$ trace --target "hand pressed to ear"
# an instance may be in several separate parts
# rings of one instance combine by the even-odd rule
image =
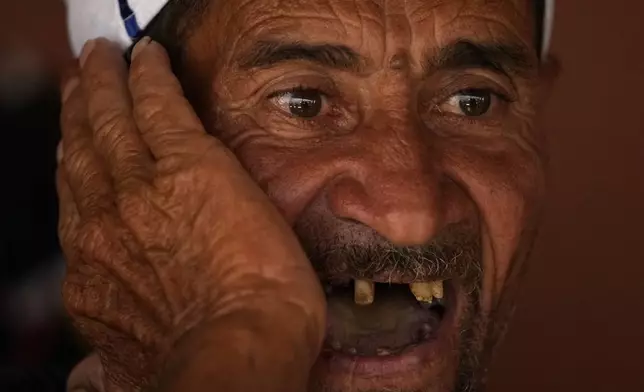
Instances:
[[[289,226],[227,148],[206,132],[182,92],[179,82],[172,74],[167,55],[159,44],[144,39],[135,49],[129,72],[119,50],[103,39],[88,43],[81,58],[81,70],[67,82],[63,90],[62,130],[63,138],[57,180],[60,203],[59,237],[68,263],[63,291],[65,304],[78,329],[95,347],[105,368],[107,389],[136,390],[154,384],[158,377],[165,378],[167,384],[185,385],[187,375],[198,379],[201,369],[181,370],[185,358],[210,358],[212,362],[204,364],[216,379],[218,372],[233,378],[218,385],[225,390],[252,388],[254,380],[233,380],[249,356],[261,364],[253,371],[274,373],[263,384],[278,383],[288,369],[279,368],[279,353],[269,354],[277,343],[286,353],[283,363],[308,369],[316,357],[324,334],[324,298],[315,275]],[[291,381],[296,390],[307,379]],[[209,344],[216,348],[215,352],[204,351]],[[173,366],[171,378],[163,373]]]

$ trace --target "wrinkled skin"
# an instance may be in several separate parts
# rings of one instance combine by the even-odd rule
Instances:
[[[407,372],[379,377],[362,375],[349,371],[334,371],[320,359],[310,375],[309,391],[410,391],[437,392],[482,385],[489,354],[511,308],[515,285],[534,235],[544,185],[542,136],[534,124],[551,79],[549,65],[540,64],[534,46],[534,27],[529,1],[450,1],[418,0],[379,1],[249,0],[244,2],[220,0],[214,2],[186,42],[186,61],[179,76],[206,131],[228,147],[304,244],[339,243],[343,245],[365,246],[385,241],[396,246],[421,246],[455,225],[464,227],[480,240],[480,262],[483,272],[477,284],[477,298],[459,291],[454,326],[428,354],[419,356],[417,365]],[[243,61],[254,44],[268,40],[346,46],[361,57],[359,67],[339,69],[300,59],[251,67]],[[203,232],[178,233],[175,229],[169,238],[198,260],[207,259],[216,271],[223,254],[254,257],[253,246],[233,238],[228,232],[208,228],[206,223],[236,219],[218,207],[200,228]],[[501,72],[486,67],[438,66],[437,53],[460,40],[519,48],[520,67]],[[237,167],[230,171],[204,164],[185,177],[173,177],[175,203],[184,206],[172,214],[173,218],[190,220],[189,195],[197,193],[203,203],[218,198],[218,189],[242,176]],[[140,358],[147,367],[133,374],[126,357],[131,357],[145,340],[137,336],[132,347],[118,342],[122,356],[108,352],[113,342],[101,342],[101,322],[95,329],[82,325],[90,339],[103,347],[104,364],[115,380],[127,379],[130,384],[151,377],[162,355]],[[325,97],[320,112],[312,118],[296,117],[281,96],[298,87],[319,90]],[[467,116],[453,97],[469,89],[491,90],[491,106],[483,116]],[[222,283],[218,274],[192,274],[180,265],[186,261],[167,260],[175,265],[166,275],[193,282],[202,294]],[[251,214],[239,210],[244,237],[262,238],[267,231],[252,224]],[[168,307],[160,309],[162,322],[186,297],[186,292],[168,293]],[[286,285],[310,281],[309,271],[301,272],[299,263],[294,271],[284,273]],[[139,314],[142,304],[128,304],[115,317],[128,320]],[[243,186],[229,188],[237,196],[257,192],[245,180]],[[221,252],[222,241],[205,239],[212,236],[245,245]],[[279,252],[294,252],[294,260],[302,257],[283,238],[279,237]],[[151,278],[138,275],[125,284],[144,288]],[[218,314],[217,306],[195,309],[194,315]],[[164,169],[173,173],[185,164],[170,159]],[[171,328],[150,317],[151,330]],[[314,292],[301,300],[317,308]],[[138,215],[132,214],[127,227],[139,227]],[[303,325],[320,318],[310,314],[301,317]],[[466,365],[467,382],[456,379]],[[264,202],[253,214],[265,215]],[[103,278],[107,270],[91,271]],[[143,242],[143,249],[158,249]],[[326,267],[315,266],[323,276]],[[289,287],[279,292],[288,297]],[[99,217],[102,226],[110,220]],[[166,347],[166,336],[158,339]],[[168,145],[181,142],[174,137]],[[267,225],[280,221],[272,217]]]
[[[199,357],[202,347],[212,344],[219,347],[222,375],[234,375],[236,360],[247,361],[252,351],[244,353],[243,341],[248,340],[257,346],[256,335],[264,339],[262,352],[273,352],[278,346],[291,354],[288,360],[311,366],[316,356],[324,332],[324,299],[315,275],[290,228],[230,152],[218,140],[208,136],[183,95],[179,84],[170,71],[168,56],[158,43],[137,46],[128,83],[126,66],[119,49],[103,39],[87,45],[80,61],[82,68],[81,76],[72,76],[63,89],[62,137],[57,183],[61,206],[60,237],[68,265],[63,291],[66,306],[77,327],[96,348],[104,367],[105,380],[88,379],[107,390],[138,390],[152,384],[162,367],[174,372],[172,364],[184,361],[184,352]],[[270,368],[270,361],[262,362],[280,383],[278,390],[300,390],[306,381],[305,371],[299,379]],[[236,342],[235,354],[222,348],[227,340]],[[286,327],[277,323],[286,316],[292,322]],[[172,379],[181,391],[181,376]],[[235,390],[222,383],[217,389]],[[254,389],[252,383],[240,390]]]

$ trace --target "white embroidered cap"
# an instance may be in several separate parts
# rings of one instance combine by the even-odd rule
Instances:
[[[546,60],[549,52],[554,28],[555,10],[555,0],[544,0],[544,15],[542,35],[542,39],[541,58]]]
[[[121,45],[124,51],[132,45],[154,18],[170,0],[66,0],[68,27],[72,50],[78,56],[85,42],[98,37],[104,37]],[[555,0],[544,0],[544,12],[542,46],[541,52],[542,58],[546,59],[550,46],[554,21]]]
[[[65,0],[67,7],[67,21],[71,47],[75,55],[79,55],[85,43],[89,40],[101,37],[107,38],[123,47],[124,51],[129,47],[166,4],[169,0]]]

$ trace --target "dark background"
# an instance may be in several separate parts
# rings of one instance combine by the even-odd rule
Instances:
[[[491,374],[491,392],[592,391],[644,391],[644,288],[644,227],[644,7],[644,2],[633,0],[592,1],[586,0],[559,0],[553,49],[563,64],[562,74],[549,105],[544,126],[551,144],[550,192],[544,224],[511,328]],[[1,151],[0,297],[0,380],[20,380],[22,385],[38,386],[31,390],[44,390],[64,376],[83,349],[65,327],[58,297],[63,265],[56,248],[56,207],[53,179],[55,145],[58,139],[58,105],[55,76],[69,60],[61,0],[3,1],[0,7],[0,111]]]

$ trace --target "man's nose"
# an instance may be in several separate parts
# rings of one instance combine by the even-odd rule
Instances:
[[[374,130],[372,134],[361,136],[360,151],[354,151],[351,158],[344,161],[342,173],[327,189],[328,204],[337,217],[354,220],[370,227],[396,245],[407,246],[424,244],[436,235],[442,225],[444,213],[441,205],[440,172],[431,151],[425,142],[411,132],[404,133],[380,132]]]

